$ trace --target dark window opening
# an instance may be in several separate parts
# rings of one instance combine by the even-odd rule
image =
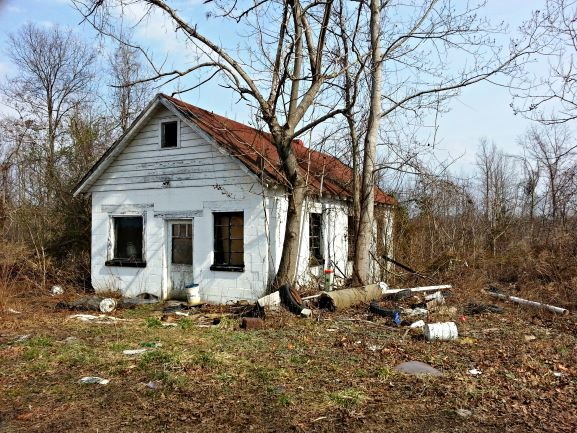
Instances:
[[[192,265],[192,223],[172,223],[172,264]]]
[[[347,256],[348,260],[352,260],[354,258],[355,250],[355,229],[354,220],[353,216],[349,215],[347,222],[347,235],[348,249]]]
[[[243,212],[224,212],[222,213],[214,213],[214,263],[211,267],[212,270],[244,271],[244,216]]]
[[[319,265],[323,262],[322,249],[321,247],[322,243],[322,214],[318,213],[310,213],[309,216],[309,247],[310,265],[313,266]]]
[[[141,267],[146,265],[143,259],[143,217],[113,217],[114,240],[113,247],[113,255],[112,259],[107,261],[105,265],[114,266],[132,266]]]
[[[163,122],[161,125],[161,148],[172,148],[177,147],[178,143],[177,137],[178,125],[178,121],[173,121],[169,122]]]

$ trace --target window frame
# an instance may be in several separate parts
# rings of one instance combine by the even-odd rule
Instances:
[[[213,215],[213,263],[210,268],[211,270],[215,271],[244,272],[245,268],[245,263],[244,259],[245,249],[244,228],[245,226],[244,211],[217,211],[212,213]],[[242,216],[242,264],[240,265],[231,264],[231,255],[240,253],[237,251],[232,251],[232,241],[240,239],[231,237],[231,228],[230,219],[234,216]],[[217,217],[229,217],[228,232],[228,252],[222,251],[223,254],[229,254],[228,263],[224,259],[222,263],[217,263],[217,251],[219,251],[217,243],[218,242],[217,235],[217,227],[225,227],[222,225],[217,225]]]
[[[308,216],[308,225],[309,231],[308,235],[309,239],[309,266],[313,267],[316,266],[320,266],[324,264],[324,260],[323,235],[323,214],[319,212],[310,212]],[[318,234],[313,234],[313,228],[317,228]],[[318,224],[314,224],[314,219],[318,218]],[[319,245],[313,245],[315,238]]]
[[[109,235],[107,259],[104,266],[131,267],[137,267],[139,268],[146,267],[146,257],[145,238],[146,222],[144,214],[124,214],[120,215],[109,215]],[[122,219],[125,218],[141,218],[142,228],[141,250],[140,259],[135,259],[116,257],[117,247],[117,235],[116,220]]]
[[[161,150],[175,149],[180,148],[180,119],[170,118],[172,119],[167,119],[159,121],[159,146]],[[176,146],[164,146],[165,140],[165,125],[174,123],[176,124]]]

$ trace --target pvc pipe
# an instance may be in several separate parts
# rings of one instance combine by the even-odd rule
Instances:
[[[490,292],[485,292],[489,295],[500,299],[509,300],[513,302],[538,308],[543,309],[557,313],[562,314],[569,314],[569,310],[563,308],[528,300],[516,297],[498,293]]]

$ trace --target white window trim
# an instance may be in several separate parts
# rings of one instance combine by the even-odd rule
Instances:
[[[159,121],[158,128],[159,133],[158,134],[158,149],[164,150],[179,149],[181,145],[181,122],[179,118],[164,118]],[[162,134],[163,124],[167,123],[171,123],[176,121],[177,125],[177,143],[176,147],[162,147]]]

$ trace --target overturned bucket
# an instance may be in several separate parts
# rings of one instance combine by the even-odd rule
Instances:
[[[424,328],[424,333],[425,339],[429,341],[438,340],[444,341],[453,340],[458,338],[458,332],[456,324],[453,322],[444,322],[440,323],[434,323],[426,324]]]

